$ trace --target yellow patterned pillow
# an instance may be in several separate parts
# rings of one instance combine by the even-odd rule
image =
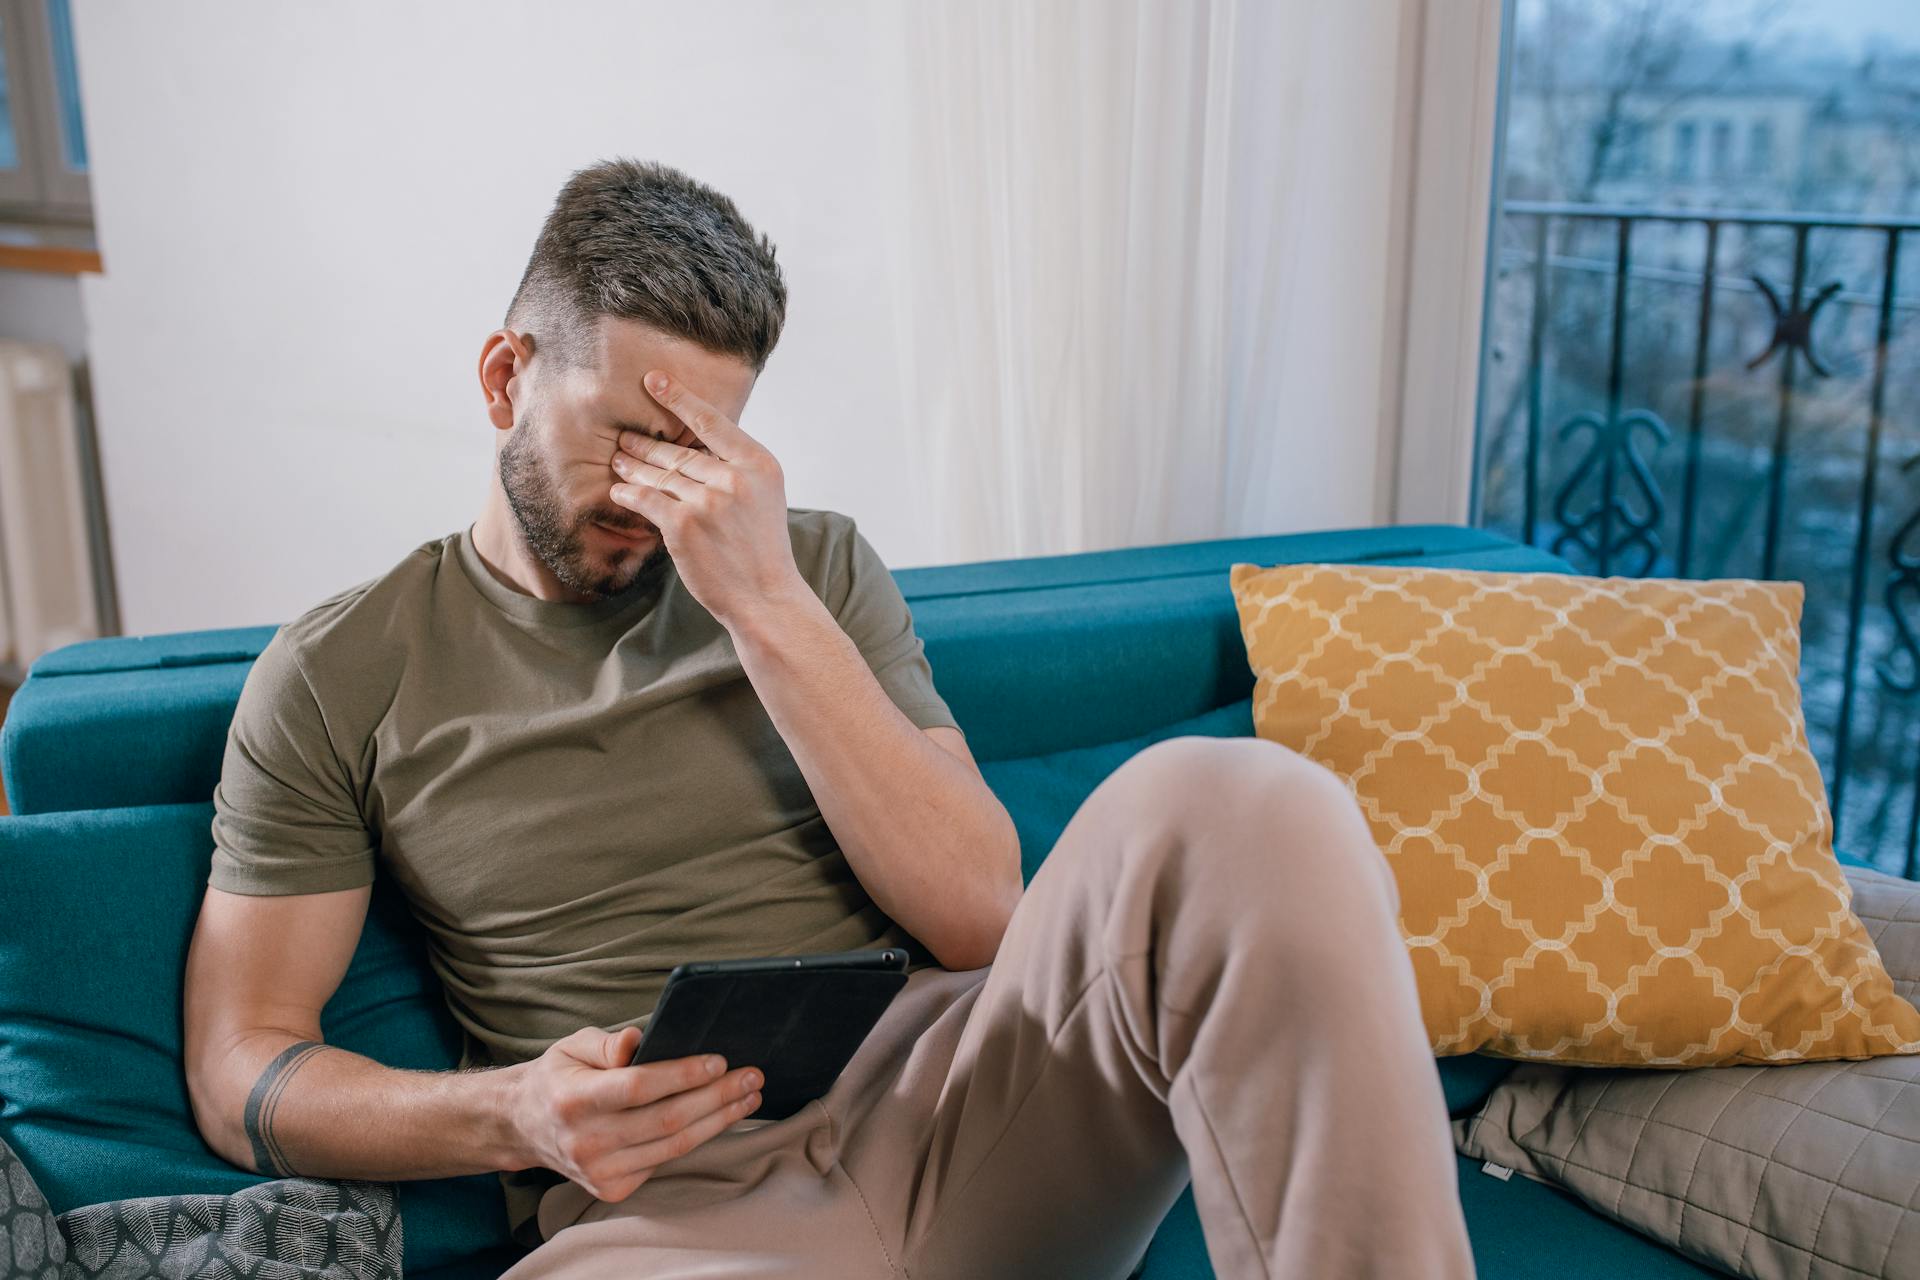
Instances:
[[[1831,821],[1802,720],[1797,679],[1802,588],[1798,583],[1601,579],[1552,574],[1330,565],[1237,566],[1230,577],[1253,670],[1255,731],[1323,763],[1349,782],[1393,868],[1430,1039],[1439,1054],[1474,1052],[1588,1064],[1683,1066],[1780,1062],[1920,1052],[1920,1013],[1898,996],[1858,919],[1831,847]]]

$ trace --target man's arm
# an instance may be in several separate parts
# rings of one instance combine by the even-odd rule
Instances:
[[[513,1158],[506,1087],[512,1078],[503,1072],[444,1073],[400,1071],[324,1043],[319,1014],[344,974],[365,920],[369,887],[331,892],[267,897],[208,890],[188,953],[183,1007],[186,1077],[195,1118],[209,1146],[233,1163],[270,1176],[427,1178],[506,1168]]]
[[[959,731],[941,726],[921,730],[904,715],[880,686],[859,650],[804,581],[798,595],[747,613],[729,628],[745,671],[811,787],[817,804],[862,884],[881,909],[927,945],[944,968],[963,970],[991,964],[1022,889],[1017,835],[1007,811],[986,785]]]
[[[613,468],[627,482],[611,485],[610,496],[658,527],[686,587],[730,632],[747,675],[813,791],[817,804],[864,888],[886,914],[926,944],[944,967],[959,970],[990,964],[1023,888],[1017,834],[1009,815],[986,784],[957,730],[917,728],[887,696],[855,644],[796,568],[788,530],[783,475],[769,452],[707,402],[657,370],[646,377],[645,387],[701,441],[697,451],[633,431],[623,432]]]
[[[389,1180],[432,1178],[545,1165],[573,1178],[602,1200],[622,1200],[660,1165],[745,1117],[758,1105],[757,1074],[745,1067],[720,1076],[717,1058],[705,1055],[629,1067],[641,1033],[633,1026],[614,1034],[590,1027],[565,1037],[535,1061],[477,1072],[398,1070],[324,1042],[319,1014],[343,977],[363,926],[371,888],[275,896],[236,894],[209,887],[190,945],[184,991],[185,1070],[193,1114],[207,1144],[234,1164],[268,1175]]]

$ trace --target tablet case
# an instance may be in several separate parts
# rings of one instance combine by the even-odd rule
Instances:
[[[908,977],[905,972],[891,969],[799,968],[749,973],[706,972],[671,980],[652,1016],[633,1062],[644,1063],[707,1053],[720,1053],[730,1070],[744,1065],[760,1068],[763,1078],[761,1105],[748,1115],[750,1119],[784,1119],[826,1093]]]

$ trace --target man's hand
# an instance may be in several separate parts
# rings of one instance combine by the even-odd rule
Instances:
[[[546,1166],[568,1177],[602,1201],[619,1202],[635,1191],[662,1164],[693,1149],[752,1112],[761,1103],[759,1070],[746,1066],[721,1074],[724,1063],[717,1055],[702,1055],[629,1066],[642,1034],[635,1026],[613,1033],[588,1026],[554,1043],[539,1059],[505,1069],[517,1073],[510,1096],[510,1124],[527,1165]]]
[[[631,430],[623,431],[611,466],[623,481],[610,487],[611,499],[655,524],[688,591],[729,630],[750,609],[812,591],[795,565],[788,527],[783,472],[771,453],[718,410],[661,371],[651,371],[642,382],[650,394],[687,427],[702,447],[691,448]]]

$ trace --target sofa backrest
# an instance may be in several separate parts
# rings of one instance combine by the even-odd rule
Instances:
[[[1448,526],[1411,526],[1210,541],[896,571],[940,688],[982,762],[1018,759],[1130,739],[1246,698],[1252,682],[1226,577],[1232,563],[1367,562],[1567,571],[1565,561],[1489,532]],[[275,626],[93,640],[54,651],[34,663],[0,730],[0,768],[11,810],[21,814],[208,800],[218,780],[228,724],[247,673]]]

